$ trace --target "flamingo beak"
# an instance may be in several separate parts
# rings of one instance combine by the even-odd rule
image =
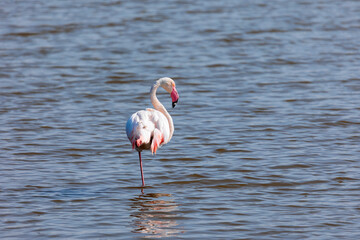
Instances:
[[[176,105],[178,101],[179,97],[178,93],[175,87],[176,86],[174,86],[171,93],[172,103],[172,105],[173,109]]]

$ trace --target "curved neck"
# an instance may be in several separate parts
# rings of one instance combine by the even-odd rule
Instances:
[[[156,93],[157,90],[160,85],[159,81],[156,81],[152,87],[150,91],[150,96],[151,102],[155,109],[159,111],[164,114],[167,119],[169,124],[170,133],[169,142],[171,138],[172,138],[174,130],[174,127],[172,118],[166,109],[157,98]]]

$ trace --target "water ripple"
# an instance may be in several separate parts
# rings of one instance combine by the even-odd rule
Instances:
[[[280,1],[276,2],[254,1],[159,2],[151,1],[40,1],[5,1],[0,12],[0,101],[0,162],[0,205],[2,222],[0,232],[1,239],[130,239],[135,238],[224,239],[355,239],[359,234],[359,158],[359,60],[358,1]],[[137,156],[127,139],[124,124],[131,113],[151,106],[148,94],[153,81],[164,76],[174,77],[180,96],[179,104],[173,110],[167,93],[159,91],[158,97],[174,118],[175,131],[172,141],[154,154],[142,152],[146,186],[142,189]]]

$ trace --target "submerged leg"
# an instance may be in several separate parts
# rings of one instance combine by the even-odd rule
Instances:
[[[144,187],[145,186],[144,177],[142,164],[141,153],[139,150],[139,157],[140,167],[142,182],[142,187]]]

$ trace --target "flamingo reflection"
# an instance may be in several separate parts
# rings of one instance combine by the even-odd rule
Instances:
[[[132,202],[131,206],[133,210],[132,214],[130,216],[133,218],[132,223],[134,228],[133,231],[135,233],[141,233],[146,235],[144,237],[154,238],[171,237],[175,237],[184,231],[180,229],[177,222],[176,222],[178,206],[174,200],[171,194],[155,193],[148,193],[150,194],[145,194],[131,200]]]

